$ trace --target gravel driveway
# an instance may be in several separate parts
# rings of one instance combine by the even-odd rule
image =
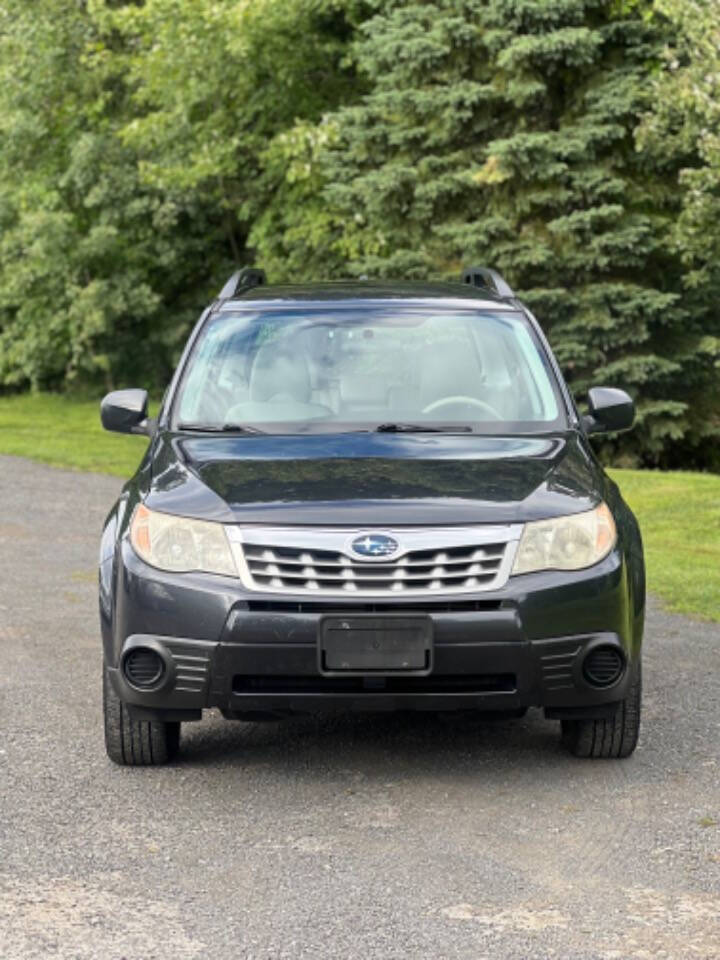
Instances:
[[[105,759],[102,741],[100,703],[101,660],[96,608],[95,565],[101,522],[121,484],[113,478],[64,471],[0,456],[0,956],[4,960],[57,957],[141,960],[199,958],[470,959],[720,958],[720,629],[650,609],[646,637],[644,726],[637,754],[628,761],[583,762],[561,752],[555,727],[534,710],[523,720],[489,723],[465,716],[358,716],[274,724],[229,724],[213,713],[184,729],[181,763],[165,769],[118,769]]]

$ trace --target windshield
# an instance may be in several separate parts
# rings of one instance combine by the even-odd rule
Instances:
[[[261,311],[221,312],[211,318],[199,338],[185,371],[176,408],[176,424],[181,429],[209,429],[254,428],[276,433],[360,429],[453,429],[495,433],[548,431],[564,423],[555,378],[528,322],[520,312],[405,307],[328,308],[266,309]]]

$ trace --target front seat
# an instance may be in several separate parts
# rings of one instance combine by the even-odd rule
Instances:
[[[292,349],[291,345],[268,344],[258,350],[251,370],[249,384],[249,401],[233,406],[228,412],[227,421],[301,420],[328,416],[332,412],[329,408],[312,402],[310,373],[305,355],[301,352]]]

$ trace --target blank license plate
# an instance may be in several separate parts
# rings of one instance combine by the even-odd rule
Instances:
[[[329,616],[321,619],[319,631],[320,659],[321,671],[383,672],[424,671],[429,670],[432,642],[432,621],[426,617],[391,617]]]

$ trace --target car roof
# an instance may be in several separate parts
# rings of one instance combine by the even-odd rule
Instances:
[[[435,302],[444,306],[461,305],[467,307],[471,305],[492,309],[518,309],[517,303],[501,297],[486,288],[481,289],[468,284],[439,282],[435,283],[400,281],[338,281],[297,285],[261,285],[244,289],[234,298],[224,301],[224,308],[249,304],[285,305],[289,302],[353,302],[411,301]]]

